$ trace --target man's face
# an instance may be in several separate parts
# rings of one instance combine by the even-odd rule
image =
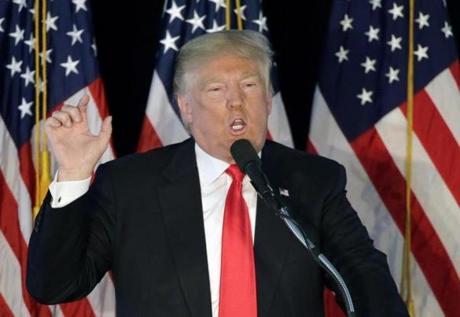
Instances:
[[[178,102],[183,119],[189,124],[191,132],[199,146],[212,156],[228,162],[233,163],[229,148],[235,140],[244,138],[249,140],[258,152],[262,149],[267,135],[267,120],[271,110],[271,96],[262,76],[259,65],[255,62],[244,58],[233,56],[221,56],[201,64],[188,74],[188,85],[184,94],[178,96]]]

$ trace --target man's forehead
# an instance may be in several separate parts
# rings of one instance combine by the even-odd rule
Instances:
[[[216,72],[209,74],[203,74],[200,79],[202,82],[206,83],[223,81],[227,78],[227,74]],[[234,74],[236,79],[240,80],[251,79],[256,79],[260,81],[261,77],[258,71],[244,71],[246,72],[242,72]]]

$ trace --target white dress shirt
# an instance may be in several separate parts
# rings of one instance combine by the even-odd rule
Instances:
[[[212,157],[203,150],[195,143],[195,149],[200,185],[202,202],[208,266],[212,309],[212,317],[218,317],[220,280],[222,231],[226,196],[232,181],[231,177],[224,172],[229,167],[228,163]],[[90,185],[90,178],[80,181],[75,181],[57,182],[56,177],[50,186],[50,191],[52,198],[51,206],[54,208],[60,208],[65,206],[81,196],[87,191]],[[257,198],[257,193],[250,183],[249,179],[246,175],[243,180],[243,197],[248,207],[253,239],[254,241]]]

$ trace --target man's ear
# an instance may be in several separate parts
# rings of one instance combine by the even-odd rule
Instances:
[[[182,119],[184,122],[184,123],[188,125],[189,124],[192,122],[192,111],[189,103],[186,96],[178,94],[177,97],[177,103],[179,107],[181,114]]]
[[[272,110],[272,99],[273,101],[272,95],[273,94],[269,93],[267,95],[267,101],[266,99],[267,105],[267,115],[270,115]]]

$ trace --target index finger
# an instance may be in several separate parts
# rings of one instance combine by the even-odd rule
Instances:
[[[79,101],[77,108],[78,106],[79,108],[87,106],[89,102],[89,96],[85,94]]]

